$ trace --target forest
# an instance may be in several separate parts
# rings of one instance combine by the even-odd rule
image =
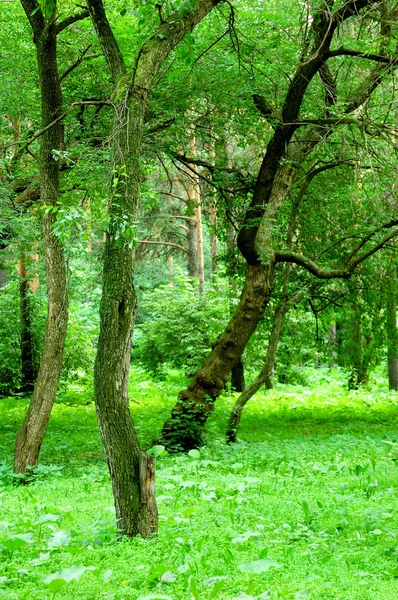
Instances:
[[[396,600],[398,596],[398,325],[398,182],[398,2],[389,0],[26,0],[0,0],[0,597],[9,600],[274,600]]]

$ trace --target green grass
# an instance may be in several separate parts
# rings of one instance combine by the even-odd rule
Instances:
[[[286,386],[256,396],[248,406],[242,421],[238,444],[230,448],[223,443],[223,434],[233,397],[226,395],[220,399],[208,426],[208,444],[197,459],[182,455],[161,457],[157,463],[157,490],[160,519],[157,539],[117,540],[110,482],[99,439],[90,393],[73,390],[58,397],[41,454],[41,465],[36,482],[26,488],[12,485],[11,464],[14,437],[27,403],[22,399],[0,400],[0,448],[2,464],[0,471],[0,597],[45,600],[53,595],[44,578],[74,564],[93,568],[61,587],[54,597],[68,600],[162,598],[175,600],[253,598],[395,600],[398,596],[398,422],[398,396],[379,384],[371,391],[347,392],[342,383],[326,371],[314,378],[309,371],[310,387]],[[179,374],[172,374],[166,382],[147,381],[143,372],[135,369],[131,378],[131,408],[144,447],[150,447],[168,413],[182,382]],[[262,560],[253,566],[269,570],[250,575],[242,564]]]

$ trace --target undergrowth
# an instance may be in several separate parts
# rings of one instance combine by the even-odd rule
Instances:
[[[117,538],[111,487],[99,438],[91,393],[75,388],[58,396],[42,451],[41,464],[35,482],[28,486],[14,486],[11,468],[13,442],[27,402],[19,397],[0,401],[0,557],[0,596],[9,599],[159,600],[262,599],[273,598],[327,600],[392,600],[398,597],[398,528],[397,471],[398,449],[398,394],[390,393],[380,380],[369,390],[347,392],[344,381],[332,371],[307,372],[308,387],[286,386],[257,394],[244,412],[237,445],[226,447],[223,438],[227,415],[235,398],[225,393],[208,423],[208,446],[189,455],[163,456],[157,459],[157,492],[160,521],[158,537],[149,541]],[[148,449],[157,437],[184,380],[174,371],[162,382],[149,381],[143,371],[133,370],[130,386],[131,409],[143,446]]]

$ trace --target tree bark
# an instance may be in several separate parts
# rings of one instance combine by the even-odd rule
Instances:
[[[241,356],[232,368],[231,373],[231,390],[237,392],[243,392],[245,388],[245,381],[244,364]]]
[[[52,227],[56,216],[50,211],[43,214],[43,222],[48,293],[48,309],[43,352],[40,363],[40,367],[33,395],[25,418],[17,435],[14,458],[14,472],[19,473],[26,473],[37,466],[40,450],[53,405],[60,377],[67,326],[68,312],[67,279],[63,248],[57,237],[53,235]],[[62,96],[57,63],[57,41],[54,21],[46,24],[40,13],[36,12],[37,5],[27,0],[22,3],[34,30],[34,40],[36,44],[42,107],[42,128],[54,121],[62,113]],[[53,151],[63,148],[63,123],[59,121],[41,136],[40,149],[40,193],[42,205],[54,207],[59,199],[59,162],[53,158]]]
[[[158,522],[154,483],[155,473],[155,460],[141,451],[139,441],[131,418],[128,401],[128,381],[133,329],[137,304],[133,283],[134,251],[134,232],[124,226],[134,222],[137,216],[140,182],[140,157],[148,97],[157,73],[173,48],[217,4],[217,0],[198,0],[194,8],[186,10],[183,14],[173,14],[161,24],[157,31],[140,49],[132,75],[128,75],[121,52],[110,27],[101,0],[88,0],[89,10],[115,85],[115,98],[121,98],[116,108],[113,153],[113,170],[117,175],[109,203],[109,226],[105,246],[103,277],[103,290],[100,311],[100,333],[94,371],[94,388],[97,414],[102,441],[111,476],[118,525],[121,533],[130,536],[140,535],[147,537],[156,533]]]

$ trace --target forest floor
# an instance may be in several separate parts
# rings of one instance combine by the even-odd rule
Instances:
[[[160,520],[158,537],[147,542],[141,539],[117,540],[110,482],[99,439],[92,396],[87,392],[72,389],[58,396],[42,451],[42,462],[35,482],[26,487],[12,484],[11,461],[15,433],[25,410],[26,400],[16,398],[0,400],[0,539],[0,596],[8,599],[129,600],[169,600],[252,599],[393,600],[398,599],[398,395],[377,384],[369,390],[347,392],[345,384],[330,372],[318,370],[307,386],[280,386],[274,391],[259,393],[249,404],[243,418],[237,445],[225,446],[223,435],[233,396],[222,396],[208,425],[208,445],[200,451],[200,456],[170,455],[157,458],[157,491]],[[152,446],[183,382],[181,376],[174,372],[166,382],[151,382],[142,371],[134,369],[131,379],[131,407],[144,448]]]

